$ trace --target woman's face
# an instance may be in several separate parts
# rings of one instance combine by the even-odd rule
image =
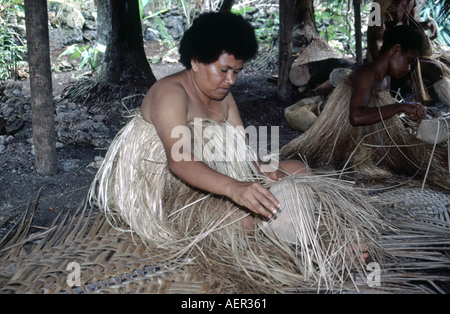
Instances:
[[[406,75],[410,72],[412,67],[416,61],[418,56],[418,52],[413,50],[402,51],[400,45],[393,46],[394,47],[390,61],[390,68],[389,73],[392,78],[398,79]]]
[[[238,74],[243,68],[244,61],[236,58],[234,56],[227,53],[223,53],[219,56],[218,60],[210,64],[205,64],[192,60],[192,70],[194,71],[196,84],[200,91],[210,99],[218,101],[223,100],[228,94],[231,87],[235,84]]]

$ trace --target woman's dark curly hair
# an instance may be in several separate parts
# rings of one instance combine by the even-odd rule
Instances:
[[[258,50],[258,46],[253,28],[250,23],[241,16],[228,12],[209,12],[202,14],[194,20],[193,24],[184,34],[179,46],[180,61],[187,69],[191,69],[191,60],[193,59],[205,64],[210,64],[218,60],[219,56],[225,52],[232,55],[237,59],[248,60],[255,56]]]
[[[383,45],[380,50],[380,55],[381,55],[388,51],[392,47],[397,44],[400,44],[402,51],[415,50],[420,52],[423,43],[423,39],[421,35],[415,30],[409,26],[405,25],[399,25],[387,32],[383,38]]]

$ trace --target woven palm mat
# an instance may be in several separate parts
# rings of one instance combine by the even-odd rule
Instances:
[[[74,215],[64,217],[47,230],[36,233],[31,233],[32,209],[28,209],[31,213],[24,213],[22,221],[0,241],[0,293],[190,293],[215,293],[219,290],[213,289],[214,279],[192,274],[188,266],[179,269],[160,262],[154,256],[150,256],[144,245],[129,233],[120,232],[110,227],[103,215],[92,209],[87,211],[82,202]],[[377,285],[369,285],[368,279],[355,276],[353,282],[338,291],[345,293],[446,293],[450,276],[449,240],[450,224],[449,218],[450,204],[450,196],[433,190],[426,190],[421,193],[420,189],[409,187],[377,192],[370,196],[387,205],[386,218],[395,222],[399,232],[383,234],[381,246],[397,257],[380,266]],[[297,287],[282,287],[283,291],[290,293],[318,291],[316,287],[305,288],[305,284]],[[219,292],[228,292],[222,288]]]

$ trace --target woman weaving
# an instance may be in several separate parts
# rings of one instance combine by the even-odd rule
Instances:
[[[158,256],[183,264],[191,260],[205,273],[237,291],[254,292],[274,291],[283,285],[299,285],[318,281],[329,289],[343,285],[348,275],[357,268],[365,271],[361,262],[369,255],[374,259],[379,258],[378,245],[374,242],[378,235],[378,213],[348,184],[326,177],[314,176],[306,171],[306,167],[298,161],[279,162],[279,169],[263,170],[241,131],[242,121],[230,90],[245,62],[256,54],[257,45],[253,27],[240,16],[225,12],[201,14],[185,33],[180,44],[180,60],[187,69],[162,79],[153,85],[145,97],[140,108],[112,142],[90,189],[91,201],[104,211],[109,222],[118,229],[134,232]],[[206,148],[212,141],[216,150],[227,149],[227,159],[204,158],[195,154],[195,144]],[[218,134],[223,132],[237,144],[230,147],[222,142],[221,137],[211,134],[206,138],[196,138],[195,128],[206,130],[211,127]],[[181,127],[195,131],[185,138],[190,145],[180,145],[180,135],[177,131]],[[363,247],[369,253],[360,253]]]
[[[219,195],[226,196],[255,213],[269,218],[276,213],[279,203],[277,199],[263,186],[255,182],[242,182],[220,173],[205,165],[199,158],[194,158],[191,151],[181,152],[181,161],[174,161],[172,154],[172,147],[180,139],[172,137],[172,130],[181,124],[186,126],[196,118],[209,119],[218,122],[226,121],[235,127],[244,129],[236,104],[230,91],[243,67],[245,60],[249,59],[254,56],[257,50],[257,44],[252,34],[253,30],[242,20],[238,17],[230,14],[224,14],[222,20],[216,19],[214,15],[206,15],[199,19],[193,27],[185,33],[180,49],[181,62],[187,69],[168,77],[164,78],[155,84],[144,99],[141,108],[141,113],[144,120],[154,125],[163,144],[167,156],[170,171],[184,181],[197,188]],[[304,167],[299,161],[281,163],[281,171],[274,171],[266,173],[273,178],[282,177],[285,172],[303,171]],[[211,26],[215,23],[222,23],[227,20],[227,26],[223,30],[232,34],[233,38],[224,39],[226,34],[216,33],[221,29]]]
[[[357,176],[370,179],[391,177],[393,172],[426,178],[427,183],[449,190],[450,186],[448,171],[444,163],[447,153],[445,147],[437,146],[433,154],[433,147],[421,141],[408,131],[398,116],[402,113],[408,115],[413,121],[420,122],[426,114],[426,108],[419,103],[397,102],[390,94],[389,85],[391,78],[398,79],[409,73],[418,56],[422,37],[409,26],[404,25],[393,28],[385,37],[379,56],[371,63],[363,65],[353,71],[330,95],[324,110],[309,130],[281,148],[281,155],[286,158],[292,158],[300,155],[311,165],[319,167],[330,167],[355,172]]]
[[[367,32],[367,61],[370,63],[374,61],[380,53],[380,48],[382,47],[384,35],[398,25],[408,25],[417,31],[422,36],[421,45],[419,51],[418,62],[411,74],[412,84],[416,99],[427,105],[431,105],[438,100],[447,105],[450,105],[450,81],[449,79],[450,71],[447,66],[438,59],[437,55],[433,55],[433,48],[431,42],[437,37],[438,31],[438,26],[433,20],[429,20],[422,22],[416,20],[416,0],[375,0],[380,5],[382,22],[380,26],[373,25],[369,25]],[[401,82],[397,80],[396,84],[401,86]],[[431,34],[429,38],[427,34],[428,29]],[[430,90],[426,90],[424,85],[427,85]],[[430,97],[434,93],[436,97]]]

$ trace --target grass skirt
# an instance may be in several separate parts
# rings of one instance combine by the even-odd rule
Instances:
[[[389,177],[394,173],[406,174],[416,178],[426,178],[426,182],[450,191],[450,181],[449,170],[445,164],[448,152],[446,147],[429,145],[418,139],[406,129],[398,115],[369,126],[353,127],[349,120],[349,106],[352,90],[351,81],[347,79],[338,86],[329,97],[324,110],[310,129],[282,147],[280,154],[282,158],[299,158],[306,161],[310,166],[340,169],[344,171],[354,171],[363,178]],[[372,107],[379,107],[396,102],[387,91],[373,92],[368,105]]]
[[[114,139],[96,176],[90,190],[90,201],[103,211],[112,225],[121,230],[134,232],[147,246],[155,258],[176,265],[193,267],[197,272],[215,280],[217,291],[254,293],[282,291],[283,286],[304,288],[316,285],[317,289],[338,290],[348,283],[352,284],[352,273],[365,273],[365,267],[359,262],[362,246],[367,250],[372,260],[380,260],[384,254],[377,243],[382,222],[377,211],[354,188],[350,183],[319,175],[290,176],[279,183],[258,175],[253,161],[256,156],[246,144],[243,134],[225,122],[219,123],[206,120],[198,120],[190,125],[190,131],[201,130],[206,134],[209,128],[210,135],[201,137],[193,136],[193,143],[203,146],[203,161],[212,168],[240,180],[257,181],[269,188],[282,204],[282,210],[275,220],[269,222],[254,216],[255,228],[250,231],[238,222],[251,214],[225,197],[215,195],[193,188],[176,177],[169,171],[163,146],[153,125],[145,122],[137,111],[134,116]],[[230,154],[230,148],[232,152],[226,159],[206,157],[220,152]],[[216,134],[226,134],[227,141],[231,139],[234,145],[224,144],[224,138]],[[292,235],[287,240],[285,233]]]

